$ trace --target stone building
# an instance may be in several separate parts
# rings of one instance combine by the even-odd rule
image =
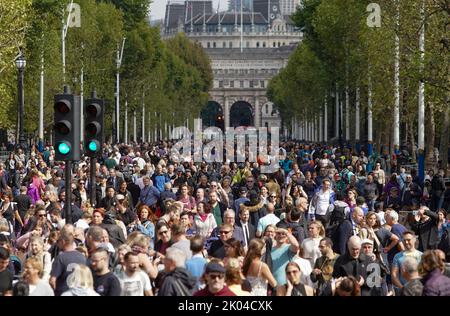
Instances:
[[[166,18],[162,32],[163,37],[168,38],[181,31],[185,32],[186,36],[193,41],[200,43],[210,57],[214,78],[213,88],[209,91],[210,100],[200,115],[203,120],[203,126],[217,126],[222,128],[226,126],[254,126],[281,127],[281,121],[277,108],[267,99],[266,91],[269,80],[277,74],[287,63],[289,56],[302,39],[302,34],[294,25],[289,16],[281,14],[278,0],[253,0],[253,11],[237,11],[212,12],[212,1],[204,0],[189,0],[182,3],[171,3],[166,6]]]

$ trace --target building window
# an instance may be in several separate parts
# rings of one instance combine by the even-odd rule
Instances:
[[[278,41],[278,47],[282,46],[281,45],[280,41],[279,43]]]
[[[265,81],[263,80],[260,81],[260,86],[263,88],[265,88]]]
[[[223,42],[223,48],[226,48],[226,42]]]
[[[256,44],[257,49],[258,48],[260,47],[260,43],[258,41]]]
[[[273,42],[273,46],[275,49],[276,46],[276,42]]]
[[[223,88],[223,82],[221,79],[219,82],[219,88]]]
[[[230,83],[230,88],[234,88],[234,80],[231,80]]]
[[[240,82],[240,88],[244,88],[244,82],[242,79]]]
[[[216,42],[213,42],[213,48],[216,48]]]
[[[285,46],[286,45],[284,41],[282,45]]]
[[[269,112],[269,107],[267,103],[265,106],[265,111],[267,115]]]
[[[266,42],[263,42],[263,46],[265,49],[266,46]]]
[[[229,42],[229,48],[232,48],[233,47],[232,42]]]
[[[253,80],[250,80],[249,83],[249,87],[252,88],[254,87],[254,83]]]
[[[210,48],[210,42],[207,42],[207,48]]]

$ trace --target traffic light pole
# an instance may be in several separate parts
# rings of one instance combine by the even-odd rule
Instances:
[[[72,224],[72,198],[71,193],[72,195],[71,184],[71,177],[72,161],[66,161],[65,164],[65,190],[66,194],[65,213],[65,223],[68,224]]]
[[[91,157],[90,162],[90,200],[91,206],[94,206],[96,203],[96,161],[97,159],[95,157]]]

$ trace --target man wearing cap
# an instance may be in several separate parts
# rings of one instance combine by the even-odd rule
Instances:
[[[363,296],[385,296],[387,292],[387,287],[385,277],[387,273],[387,268],[379,258],[373,252],[374,242],[370,239],[363,239],[361,243],[362,247],[361,249],[363,254],[367,257],[369,262],[367,279],[364,284],[361,290]]]
[[[211,262],[207,264],[205,270],[205,274],[204,274],[206,282],[206,287],[202,290],[195,292],[193,296],[237,296],[225,285],[225,274],[226,270],[223,265],[218,262]]]

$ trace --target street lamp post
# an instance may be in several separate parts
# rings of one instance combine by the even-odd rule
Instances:
[[[19,147],[24,150],[26,149],[26,145],[24,131],[24,92],[23,85],[24,75],[24,71],[26,64],[25,56],[21,53],[19,57],[16,60],[16,64],[18,71],[18,95],[19,117],[19,141],[18,139]]]

